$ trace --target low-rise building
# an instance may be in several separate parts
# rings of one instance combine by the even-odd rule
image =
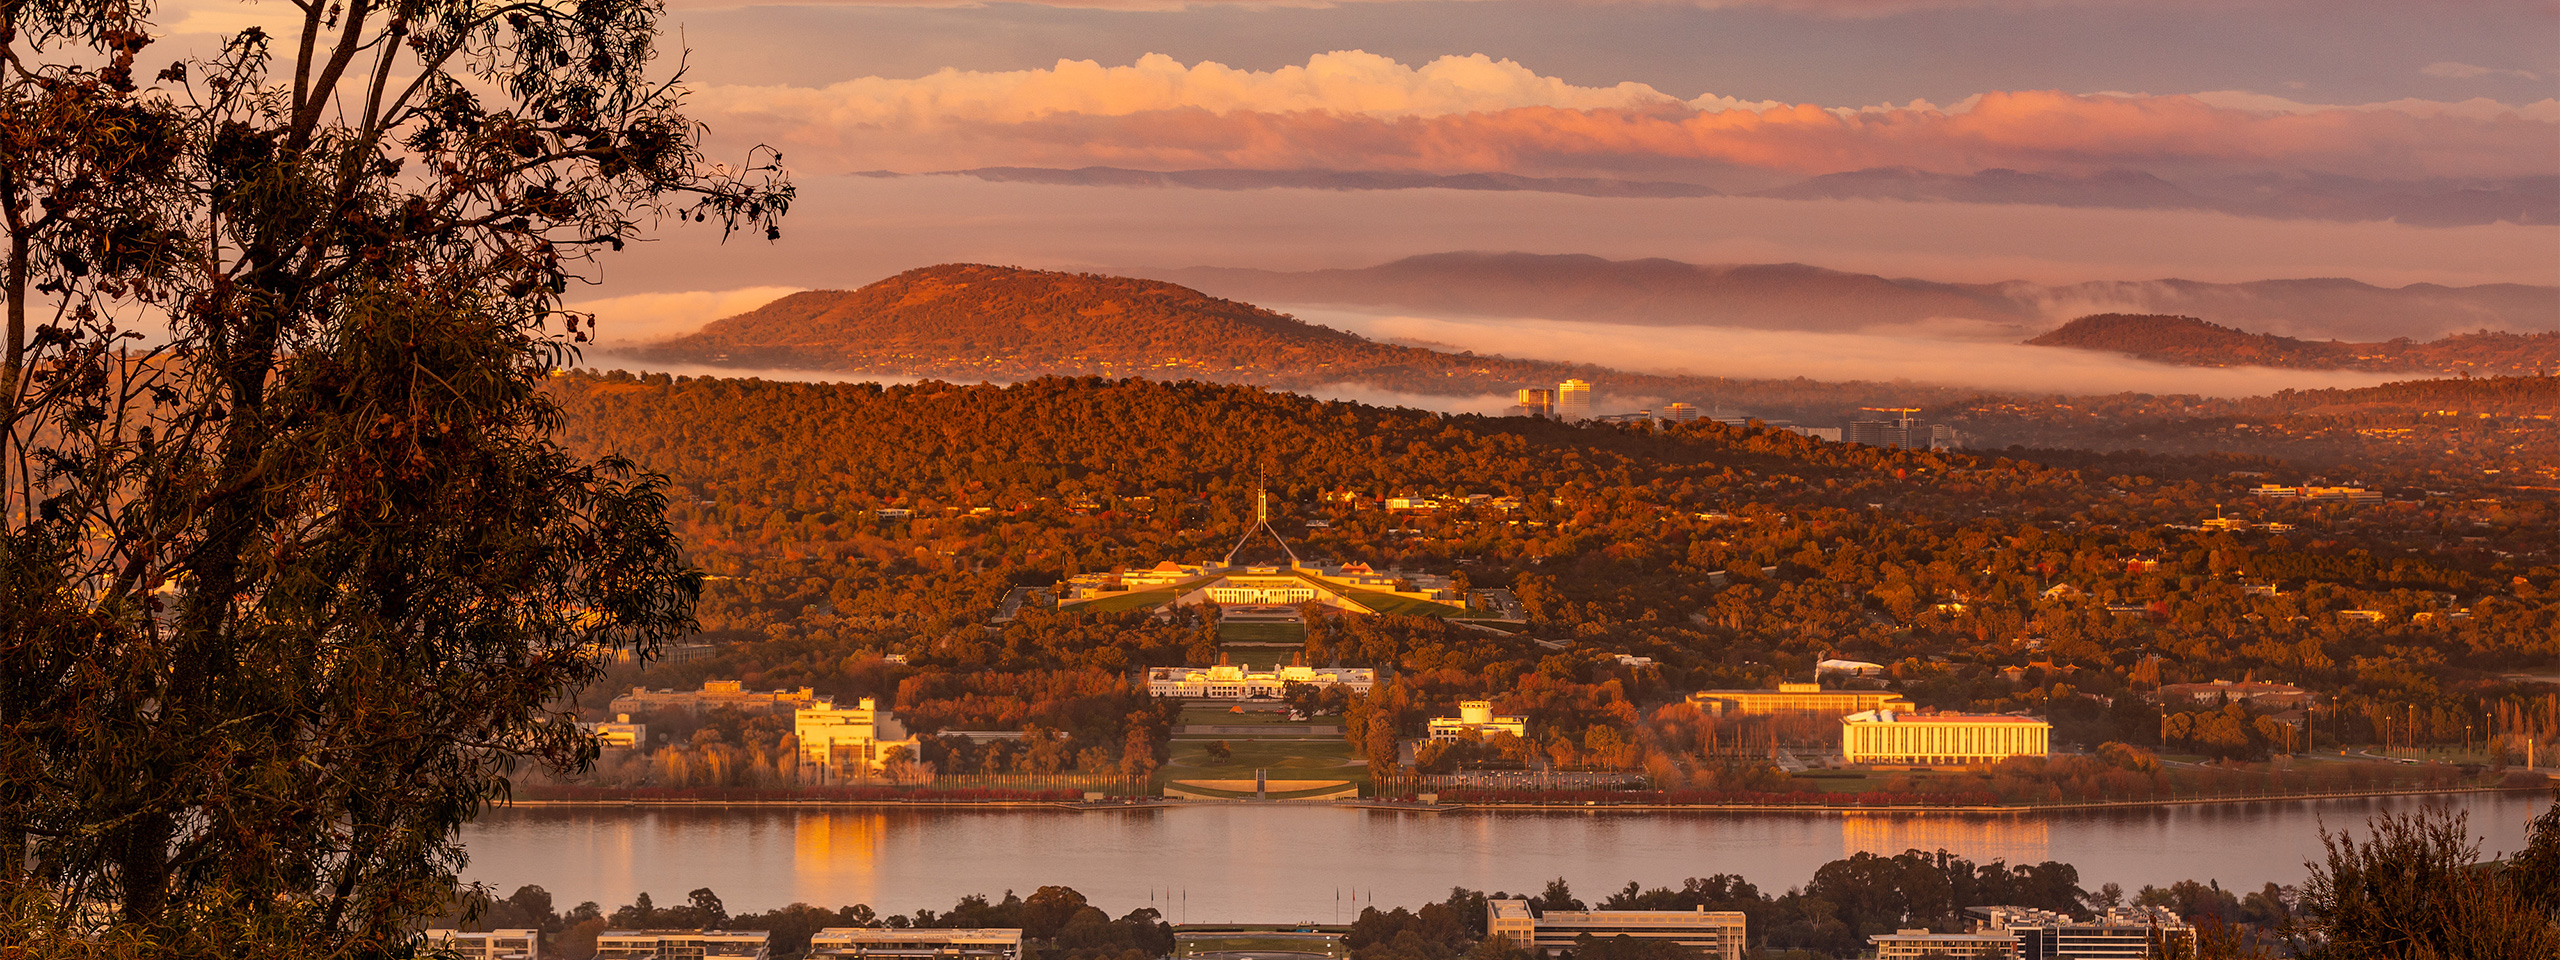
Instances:
[[[1540,910],[1527,899],[1494,899],[1488,901],[1487,935],[1504,937],[1518,947],[1543,957],[1574,949],[1582,936],[1603,940],[1622,935],[1636,939],[1669,942],[1698,952],[1707,960],[1742,960],[1746,938],[1746,915],[1737,911],[1647,911],[1613,910],[1569,911]]]
[[[1885,665],[1873,662],[1835,658],[1826,658],[1816,663],[1816,678],[1827,676],[1844,676],[1868,678],[1883,676],[1887,670]]]
[[[481,932],[466,932],[447,929],[430,929],[425,932],[425,945],[429,950],[447,952],[464,960],[536,960],[540,952],[540,932],[528,929],[503,929]]]
[[[687,930],[608,930],[599,934],[594,960],[770,960],[769,933],[764,931]]]
[[[1849,763],[1920,764],[1964,764],[1993,762],[2019,756],[2041,756],[2049,752],[2050,725],[2042,719],[2005,715],[1919,714],[1877,710],[1843,716],[1843,757]]]
[[[1965,910],[1978,930],[2005,932],[2018,938],[2018,960],[2150,960],[2155,939],[2164,945],[2181,943],[2192,952],[2196,930],[2173,912],[2157,907],[2115,908],[2087,919],[2036,908],[2013,906],[1979,906]]]
[[[1249,666],[1222,664],[1204,667],[1148,667],[1146,674],[1150,694],[1162,697],[1202,699],[1235,699],[1276,698],[1282,696],[1289,684],[1298,683],[1325,686],[1340,685],[1363,695],[1375,687],[1376,671],[1370,668],[1312,667],[1301,665],[1274,665],[1269,671],[1258,671]]]
[[[654,666],[681,665],[711,658],[716,652],[716,645],[705,643],[671,643],[659,645],[649,662]],[[638,660],[638,654],[632,647],[600,644],[590,644],[585,648],[600,660],[618,664],[629,664]]]
[[[579,725],[595,735],[601,747],[605,749],[635,749],[645,746],[647,742],[647,724],[633,723],[629,714],[616,714],[615,722],[583,722]]]
[[[1453,718],[1430,718],[1429,723],[1429,740],[1454,740],[1478,738],[1495,733],[1507,733],[1519,737],[1527,737],[1526,716],[1495,716],[1490,700],[1461,701],[1458,716]]]
[[[1911,711],[1916,706],[1900,694],[1877,690],[1828,690],[1815,683],[1781,683],[1776,690],[1706,690],[1690,694],[1689,701],[1711,715],[1731,715],[1748,716],[1789,714],[1831,716],[1878,710]]]
[[[811,937],[807,958],[914,958],[918,960],[1022,960],[1024,936],[1019,928],[837,928],[823,929]]]
[[[866,779],[884,769],[893,750],[902,748],[912,757],[918,745],[890,711],[878,708],[874,699],[866,697],[850,708],[839,708],[829,699],[794,712],[794,732],[798,743],[800,780],[814,784]]]
[[[2336,486],[2290,486],[2274,484],[2262,484],[2249,491],[2261,499],[2292,499],[2357,503],[2378,503],[2386,499],[2383,493],[2358,487]]]
[[[665,710],[678,710],[697,715],[706,710],[723,707],[733,708],[749,714],[773,714],[799,709],[816,703],[820,698],[810,687],[764,691],[746,690],[740,680],[708,680],[699,690],[687,691],[633,687],[631,691],[612,700],[608,708],[616,714],[639,714]]]
[[[2184,683],[2162,685],[2156,693],[2161,702],[2187,701],[2200,704],[2245,703],[2273,708],[2288,709],[2309,705],[2312,696],[2309,691],[2289,684],[2255,681],[2234,682],[2218,679],[2207,683]]]
[[[1875,949],[1876,960],[1917,960],[1921,958],[1945,958],[1949,960],[2019,960],[2020,952],[2018,935],[2005,931],[1986,930],[1958,933],[1940,933],[1922,929],[1901,929],[1892,934],[1874,935],[1868,938]]]

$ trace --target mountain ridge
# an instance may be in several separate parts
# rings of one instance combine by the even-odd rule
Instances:
[[[1461,251],[1412,256],[1368,267],[1289,272],[1227,267],[1137,268],[1125,273],[1179,283],[1219,296],[1261,303],[1360,307],[1473,315],[1663,326],[1688,325],[1845,332],[1959,318],[2013,328],[2020,337],[2052,328],[2067,317],[2108,312],[2204,316],[2300,336],[2379,341],[2403,336],[2428,338],[2479,328],[2532,332],[2560,328],[2560,286],[2487,284],[2459,287],[2420,283],[2390,289],[2340,277],[2217,283],[2176,279],[2042,284],[2024,281],[1965,283],[1889,277],[1796,264],[1697,264],[1658,258],[1620,261],[1582,254]]]

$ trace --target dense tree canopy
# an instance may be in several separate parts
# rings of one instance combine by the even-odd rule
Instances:
[[[0,402],[0,923],[40,953],[145,944],[154,956],[376,956],[410,939],[414,917],[439,903],[461,858],[457,827],[505,789],[518,764],[580,768],[594,747],[552,703],[598,673],[595,645],[649,648],[686,627],[694,582],[668,533],[655,483],[623,461],[582,459],[549,442],[559,412],[537,387],[571,352],[585,318],[559,311],[559,294],[594,250],[619,247],[663,214],[769,234],[790,193],[769,162],[742,171],[708,164],[655,57],[658,5],[647,0],[497,6],[454,0],[364,0],[263,7],[277,29],[248,28],[203,55],[146,60],[156,8],[140,0],[36,0],[0,7],[0,289],[8,315]]]

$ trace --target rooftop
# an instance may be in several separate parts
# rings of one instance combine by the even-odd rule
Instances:
[[[1876,710],[1847,715],[1842,718],[1844,723],[1947,724],[2011,724],[2045,726],[2049,722],[2038,718],[1996,714],[1965,714],[1945,713],[1923,714],[1901,713],[1888,710]]]

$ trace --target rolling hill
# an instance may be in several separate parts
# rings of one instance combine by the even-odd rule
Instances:
[[[1770,416],[1833,416],[1860,406],[1949,401],[1974,391],[1906,384],[1752,381],[1632,373],[1591,366],[1451,352],[1380,342],[1171,283],[1143,279],[970,264],[950,264],[912,270],[852,291],[812,291],[789,295],[750,312],[712,322],[693,335],[632,351],[639,359],[730,367],[818,370],[951,380],[1013,382],[1054,375],[1191,379],[1297,390],[1345,385],[1436,397],[1509,396],[1521,386],[1552,385],[1571,377],[1604,382],[1608,412],[1661,398],[1706,404],[1748,393],[1755,412]]]
[[[2061,327],[2026,341],[2030,345],[2116,352],[2154,361],[2197,366],[2246,365],[2311,369],[2351,369],[2396,372],[2507,374],[2536,373],[2560,367],[2560,332],[2521,334],[2486,331],[2453,335],[2425,343],[2401,338],[2385,342],[2314,341],[2245,331],[2185,316],[2146,314],[2100,314],[2078,318]]]

